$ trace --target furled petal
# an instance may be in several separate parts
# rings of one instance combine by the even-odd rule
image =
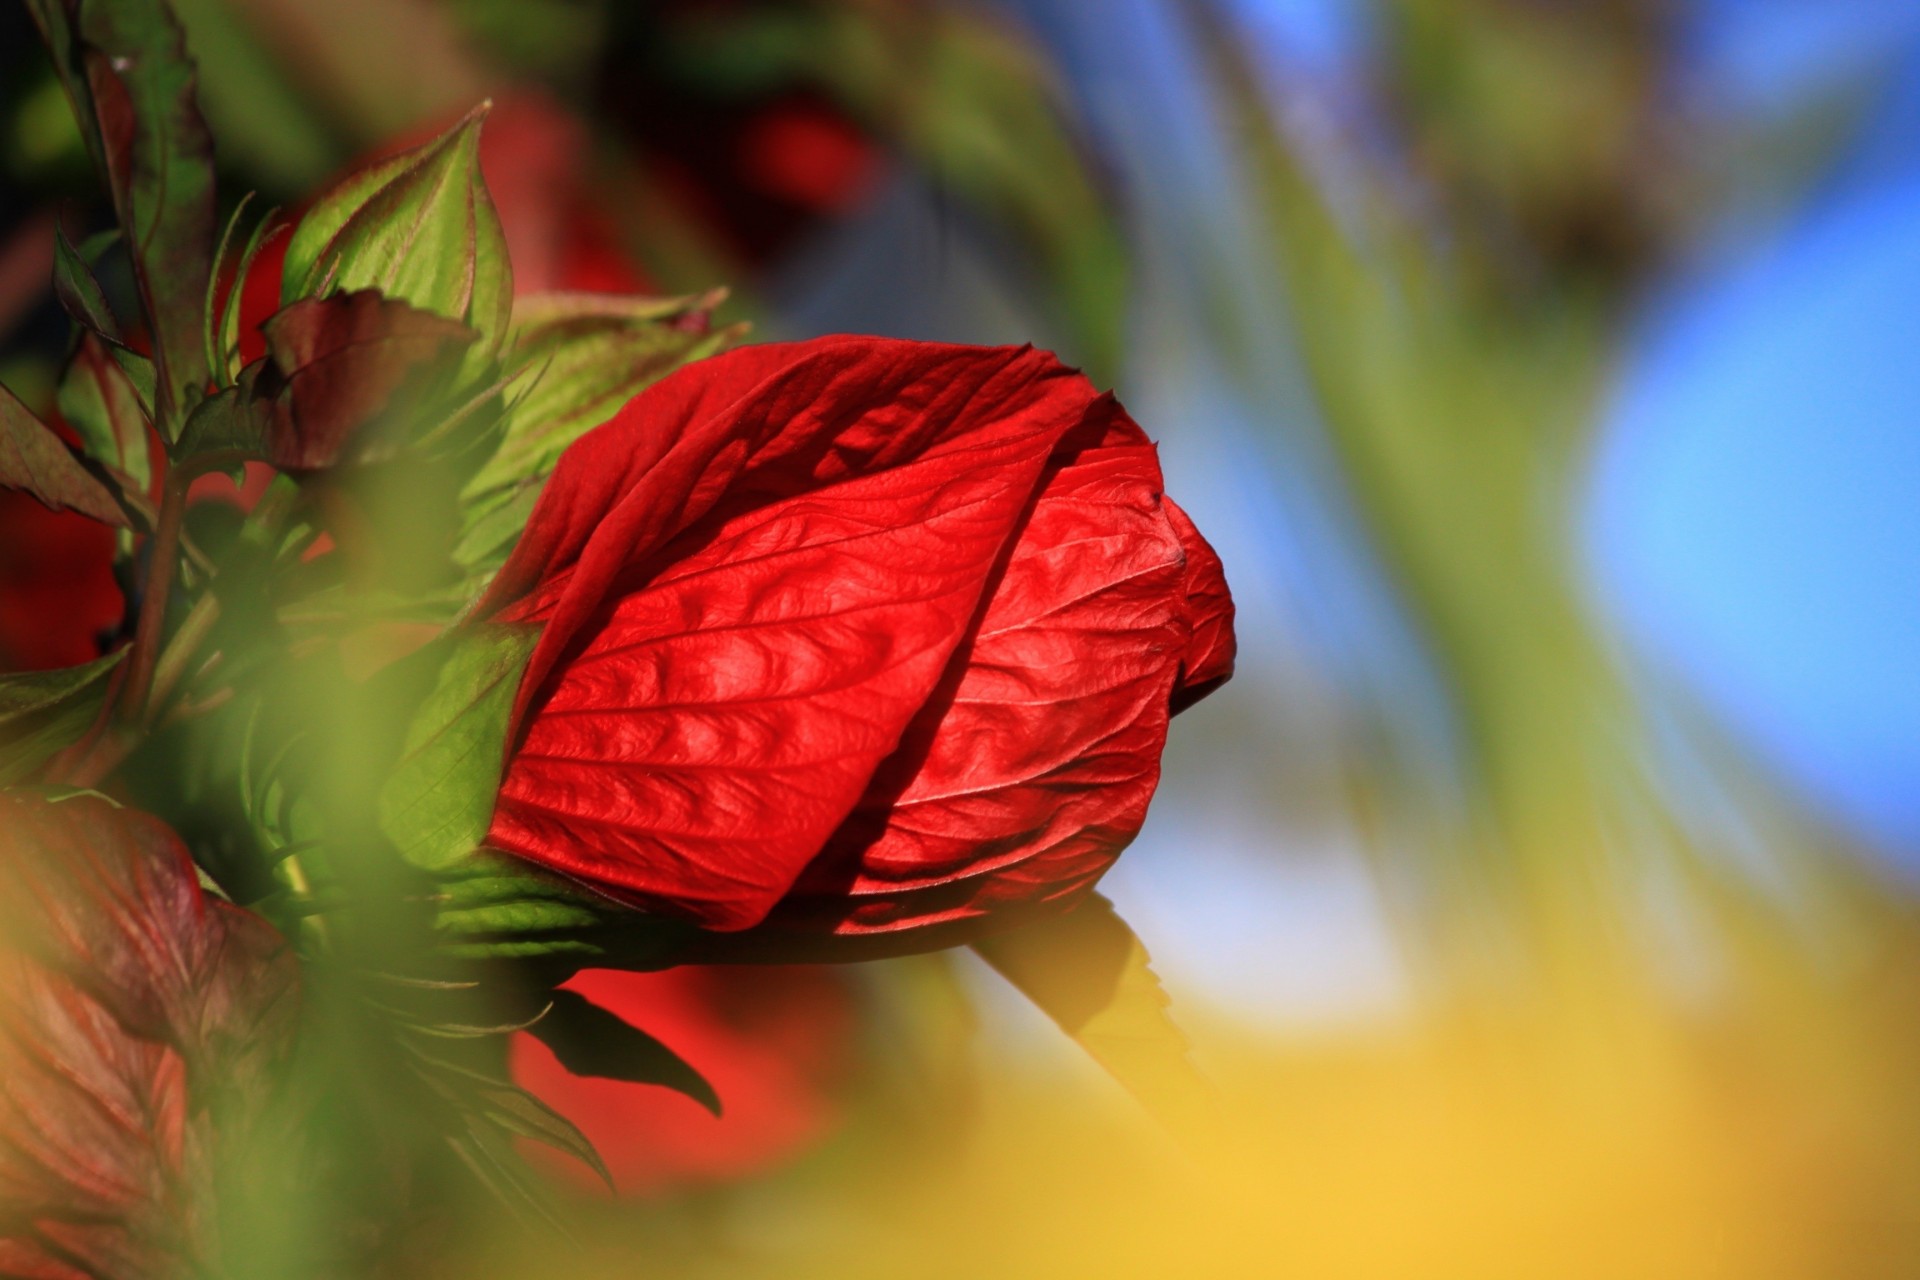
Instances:
[[[1184,512],[1169,498],[1163,506],[1185,553],[1187,567],[1183,586],[1189,635],[1170,709],[1176,714],[1199,701],[1228,680],[1233,672],[1236,649],[1234,607],[1219,557]]]
[[[925,706],[852,815],[769,921],[769,928],[846,934],[933,927],[979,917],[996,908],[1029,907],[1070,899],[1091,886],[1139,829],[1158,778],[1169,715],[1168,702],[1188,633],[1184,604],[1185,555],[1166,512],[1154,449],[1112,400],[1103,400],[1055,463],[983,615],[940,692]]]
[[[756,924],[845,818],[944,675],[1029,507],[1055,445],[1085,415],[1085,382],[1035,351],[844,338],[741,350],[690,367],[654,387],[570,449],[543,493],[525,535],[480,608],[546,624],[522,689],[523,735],[504,782],[489,843],[649,906],[727,930]]]

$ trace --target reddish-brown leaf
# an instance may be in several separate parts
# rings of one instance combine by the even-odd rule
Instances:
[[[114,526],[131,527],[130,519],[103,482],[87,470],[52,429],[38,419],[5,387],[0,385],[0,486],[26,491],[54,510],[72,510]]]
[[[218,1255],[220,1224],[210,1187],[221,1162],[263,1113],[291,1040],[297,1000],[295,967],[279,936],[261,918],[203,895],[184,847],[158,820],[89,795],[54,802],[26,792],[0,793],[0,1274],[133,1278],[204,1272]]]
[[[447,358],[468,346],[477,336],[465,326],[366,290],[298,301],[271,317],[263,327],[268,349],[268,365],[257,381],[257,394],[274,402],[265,430],[264,459],[281,470],[300,472],[326,468],[347,460],[365,461],[381,453],[380,426],[396,426],[419,401],[418,396],[445,372]]]

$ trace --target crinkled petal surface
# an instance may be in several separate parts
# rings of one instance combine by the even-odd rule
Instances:
[[[649,390],[567,452],[481,611],[546,624],[522,690],[523,732],[503,785],[490,844],[720,930],[757,924],[847,817],[942,681],[970,632],[1060,443],[1089,409],[1084,380],[1039,351],[833,338],[807,344],[747,348],[694,365]]]
[[[813,932],[857,933],[914,928],[973,918],[998,907],[1032,907],[1087,890],[1138,831],[1157,781],[1172,692],[1189,629],[1183,593],[1186,555],[1163,511],[1156,452],[1139,430],[1108,398],[1057,455],[980,618],[939,692],[922,710],[857,807],[770,922]]]

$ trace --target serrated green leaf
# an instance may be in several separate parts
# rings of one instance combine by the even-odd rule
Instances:
[[[1177,1124],[1206,1123],[1211,1111],[1211,1090],[1190,1060],[1187,1040],[1168,1015],[1169,1001],[1143,944],[1105,898],[1095,893],[1068,912],[1018,926],[975,942],[974,949],[997,971],[1037,1005],[1150,1110]]]
[[[12,785],[31,774],[55,754],[80,739],[101,710],[108,690],[108,676],[124,656],[124,649],[85,665],[52,671],[0,675],[0,786]]]
[[[216,230],[212,140],[195,98],[195,71],[186,49],[184,33],[163,0],[84,0],[79,9],[77,54],[90,98],[109,184],[128,246],[160,364],[160,423],[165,431],[175,431],[208,380],[201,319]]]
[[[502,774],[507,733],[520,678],[539,635],[536,627],[488,624],[463,630],[452,642],[428,695],[409,724],[399,758],[378,800],[379,825],[406,861],[429,870],[443,869],[470,855],[485,837]]]
[[[484,106],[435,141],[349,178],[315,205],[293,235],[283,276],[283,304],[340,291],[371,289],[420,309],[463,322],[481,334],[484,352],[491,354],[506,340],[512,302],[512,284],[504,233],[481,172],[478,149]]]
[[[57,391],[57,401],[62,417],[77,432],[89,456],[128,475],[142,493],[148,489],[152,476],[148,421],[134,384],[113,356],[107,343],[91,331],[83,334]]]
[[[506,1136],[485,1120],[469,1115],[465,1133],[448,1136],[449,1147],[456,1152],[481,1184],[507,1208],[518,1215],[535,1219],[564,1234],[566,1227],[555,1213],[545,1189],[531,1177]]]
[[[39,420],[5,387],[0,385],[0,486],[25,490],[50,507],[76,511],[116,527],[130,527],[131,521],[105,484],[83,466],[50,427]]]
[[[56,296],[72,318],[87,329],[117,345],[123,342],[120,327],[99,283],[87,261],[67,238],[64,228],[56,225],[54,281]]]
[[[711,1084],[694,1068],[661,1041],[576,992],[563,988],[553,991],[551,1009],[529,1029],[551,1049],[563,1067],[575,1075],[660,1085],[688,1096],[719,1117],[723,1103]]]

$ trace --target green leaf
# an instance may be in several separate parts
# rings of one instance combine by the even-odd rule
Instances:
[[[120,327],[99,283],[87,261],[68,239],[63,227],[56,226],[54,280],[56,296],[72,318],[94,334],[116,344],[123,344]]]
[[[91,331],[84,333],[58,388],[57,400],[62,416],[79,435],[89,456],[126,474],[140,492],[147,492],[152,476],[148,420],[131,379],[111,355],[107,343]]]
[[[562,988],[551,992],[552,1005],[545,1016],[530,1027],[531,1032],[545,1043],[568,1072],[578,1075],[665,1086],[688,1096],[717,1116],[722,1115],[722,1101],[710,1083],[694,1068],[661,1041],[573,991]]]
[[[105,168],[159,357],[160,422],[165,430],[175,431],[208,379],[202,329],[205,289],[211,269],[216,220],[212,139],[195,99],[195,70],[186,50],[184,34],[163,0],[82,0],[79,11],[79,63],[91,101]]]
[[[439,139],[350,176],[320,200],[302,220],[291,241],[283,275],[283,304],[340,291],[371,289],[426,311],[464,322],[482,335],[484,353],[493,354],[506,339],[512,303],[511,273],[502,227],[481,173],[478,148],[484,105]]]
[[[499,446],[461,491],[462,533],[454,557],[475,578],[488,576],[502,562],[530,516],[540,486],[566,448],[586,432],[608,420],[633,396],[682,366],[725,349],[746,333],[743,325],[709,331],[711,309],[726,296],[718,290],[701,296],[659,299],[572,294],[535,295],[516,304],[513,348],[509,360],[508,402]]]
[[[25,490],[51,508],[72,510],[117,527],[130,527],[130,519],[106,486],[80,463],[52,429],[38,419],[5,387],[0,385],[0,486]]]
[[[110,345],[107,352],[126,375],[140,401],[143,412],[151,422],[157,395],[157,371],[152,359],[126,348]]]
[[[974,950],[1038,1006],[1151,1111],[1180,1126],[1206,1122],[1211,1113],[1211,1089],[1191,1062],[1185,1037],[1168,1016],[1168,1000],[1143,945],[1107,899],[1095,893],[1064,914],[1033,921],[975,942]]]
[[[681,309],[660,314],[656,301],[611,299],[604,311],[588,311],[579,305],[557,306],[535,300],[531,320],[523,304],[515,324],[509,406],[502,440],[494,455],[466,487],[470,497],[510,488],[525,478],[544,476],[574,439],[607,420],[632,397],[681,366],[724,349],[742,336],[739,328],[707,332],[706,317],[717,296],[684,300]],[[630,308],[618,305],[629,301],[640,305]]]
[[[80,739],[100,712],[109,689],[107,678],[125,654],[123,649],[89,664],[52,671],[0,675],[0,786],[12,785],[30,775],[51,757]]]
[[[443,869],[470,855],[486,836],[503,770],[507,735],[519,682],[538,637],[538,628],[503,624],[487,624],[461,630],[451,642],[427,695],[408,726],[399,757],[380,795],[377,808],[381,828],[407,862],[429,870]]]

